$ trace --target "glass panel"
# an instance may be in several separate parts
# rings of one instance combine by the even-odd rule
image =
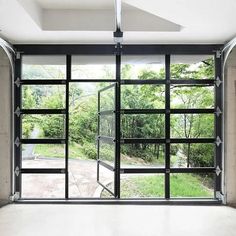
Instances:
[[[132,174],[126,175],[128,174],[122,174],[121,177],[121,198],[163,198],[164,196],[164,175],[160,174]]]
[[[65,96],[66,92],[65,87],[64,85],[23,85],[22,88],[22,108],[25,109],[64,109],[65,107]]]
[[[64,56],[51,56],[42,55],[44,56],[38,55],[24,55],[22,58],[22,79],[27,79],[25,80],[32,79],[66,79],[66,57]]]
[[[115,78],[115,56],[109,56],[89,55],[91,56],[85,55],[80,55],[78,56],[72,56],[72,79],[101,79],[114,80]]]
[[[113,115],[101,115],[100,118],[100,135],[104,136],[115,137],[115,116]]]
[[[110,88],[100,92],[100,111],[115,110],[115,86],[114,86]]]
[[[171,115],[171,137],[176,138],[210,138],[214,137],[214,114],[173,114],[175,115]]]
[[[49,139],[64,138],[64,127],[65,115],[59,115],[55,114],[57,115],[23,115],[22,118],[22,138],[29,139],[37,139],[44,138]]]
[[[103,88],[108,86],[111,83],[103,83],[99,82],[95,83],[84,83],[74,82],[70,84],[69,121],[69,138],[70,142],[69,151],[69,195],[73,198],[89,198],[100,197],[101,193],[103,189],[97,182],[97,143],[96,139],[98,132],[98,91]],[[109,151],[107,146],[102,146],[103,157],[108,161],[112,160],[112,147],[110,144]],[[104,132],[108,132],[107,129],[109,127],[110,123],[109,117],[106,116],[103,126]],[[108,170],[108,178],[104,177],[104,183],[108,179],[114,179],[114,174]],[[103,176],[104,172],[102,168],[101,175]]]
[[[21,197],[24,198],[65,198],[65,175],[63,174],[22,174],[22,188]]]
[[[114,193],[114,172],[106,168],[101,165],[99,165],[99,179],[100,183],[104,185],[107,188],[113,193]],[[100,197],[105,198],[110,198],[114,196],[107,191],[107,190],[102,188],[102,186],[99,188],[102,190],[100,194]]]
[[[121,145],[121,167],[151,167],[164,167],[165,163],[165,145],[161,144],[123,144],[125,145]]]
[[[214,87],[212,86],[191,86],[173,85],[171,89],[171,108],[180,108],[184,109],[201,108],[214,108]]]
[[[130,56],[124,55],[123,57],[122,55],[121,75],[121,79],[138,79],[142,80],[155,79],[165,79],[165,56],[163,55],[134,55]]]
[[[121,108],[126,109],[164,109],[165,107],[165,86],[163,85],[122,85],[121,88]]]
[[[171,56],[171,63],[170,67],[171,73],[171,79],[214,79],[214,72],[215,68],[214,63],[214,57],[211,55],[175,55]]]
[[[199,198],[203,197],[208,198],[214,198],[214,174],[208,173],[210,174],[204,173],[200,174],[186,173],[178,173],[174,174],[170,174],[170,191],[171,197],[192,197]]]
[[[164,137],[165,125],[165,115],[161,114],[151,114],[145,115],[147,114],[142,114],[132,115],[126,114],[121,116],[121,133],[123,138],[162,138]]]
[[[90,198],[97,197],[97,194],[100,194],[101,191],[97,182],[97,164],[95,160],[89,159],[82,159],[85,158],[83,151],[85,147],[82,147],[80,153],[83,154],[78,156],[74,158],[72,158],[70,154],[69,165],[69,196],[72,198]],[[94,154],[89,154],[89,149],[85,149],[87,150],[86,155],[92,155]],[[93,150],[91,150],[91,153],[93,153]],[[95,154],[96,156],[96,151]]]
[[[171,167],[176,167],[174,168],[182,167],[180,168],[189,167],[214,167],[214,162],[215,144],[196,144],[191,143],[187,144],[171,144]]]
[[[64,168],[65,166],[65,145],[63,144],[25,144],[23,145],[22,146],[22,168]]]
[[[101,140],[98,142],[100,142],[99,151],[99,159],[114,167],[115,161],[115,144],[110,144],[106,143]]]

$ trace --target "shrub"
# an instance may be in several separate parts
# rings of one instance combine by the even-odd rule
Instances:
[[[92,143],[87,143],[87,142],[83,144],[82,149],[83,153],[90,159],[97,159],[97,151],[96,146]]]

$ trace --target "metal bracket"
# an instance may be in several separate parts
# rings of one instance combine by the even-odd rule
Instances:
[[[121,55],[122,53],[122,45],[119,43],[118,42],[115,46],[115,55]]]
[[[15,111],[14,114],[18,116],[19,117],[20,117],[21,111],[19,107],[20,106],[18,106]]]
[[[217,176],[219,176],[220,175],[222,171],[218,165],[215,171]]]
[[[21,52],[16,52],[16,59],[20,59]]]
[[[220,58],[222,54],[222,51],[220,50],[216,50],[216,58]]]
[[[15,83],[15,85],[19,88],[21,83],[20,80],[20,78],[18,76],[17,78],[14,83]]]
[[[215,114],[217,115],[218,118],[222,113],[221,109],[217,106]]]
[[[221,84],[222,82],[220,79],[218,75],[215,82],[215,83],[218,88]]]
[[[170,173],[170,169],[166,169],[166,173],[169,174]]]
[[[10,201],[13,202],[19,200],[20,196],[20,193],[19,192],[15,192],[15,194],[14,195],[10,195],[9,198]]]
[[[19,176],[20,172],[20,168],[18,166],[16,167],[14,172],[17,177]]]
[[[17,137],[14,143],[17,147],[19,147],[21,143],[19,137]]]
[[[224,196],[220,191],[216,191],[216,198],[223,201],[224,200]]]
[[[216,141],[217,142],[215,142],[217,146],[221,146],[219,145],[222,144],[222,141],[219,136],[217,136]]]

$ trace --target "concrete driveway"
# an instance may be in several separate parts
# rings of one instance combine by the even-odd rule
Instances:
[[[100,197],[101,192],[102,190],[101,186],[97,183],[97,165],[95,160],[87,160],[69,159],[69,196],[72,198],[96,197]],[[22,198],[65,198],[65,174],[22,174]],[[22,168],[65,168],[65,160],[60,158],[40,158],[28,160],[27,159],[22,161]],[[100,173],[101,182],[107,184],[113,182],[114,176],[112,172],[107,169],[101,166]]]

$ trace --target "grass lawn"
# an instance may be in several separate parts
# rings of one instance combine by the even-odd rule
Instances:
[[[34,154],[39,156],[41,157],[45,157],[64,158],[65,156],[65,152],[64,145],[58,144],[36,144],[34,150]],[[80,145],[76,144],[70,144],[69,147],[69,158],[76,158],[83,159],[87,159],[85,155],[82,152]]]
[[[121,178],[121,197],[126,198],[159,197],[164,198],[164,175],[142,175],[138,176],[130,175],[125,177]],[[211,198],[214,197],[213,190],[208,187],[210,181],[209,176],[202,176],[191,174],[172,174],[170,178],[170,187],[171,197],[207,197]],[[111,197],[104,190],[101,197]]]

